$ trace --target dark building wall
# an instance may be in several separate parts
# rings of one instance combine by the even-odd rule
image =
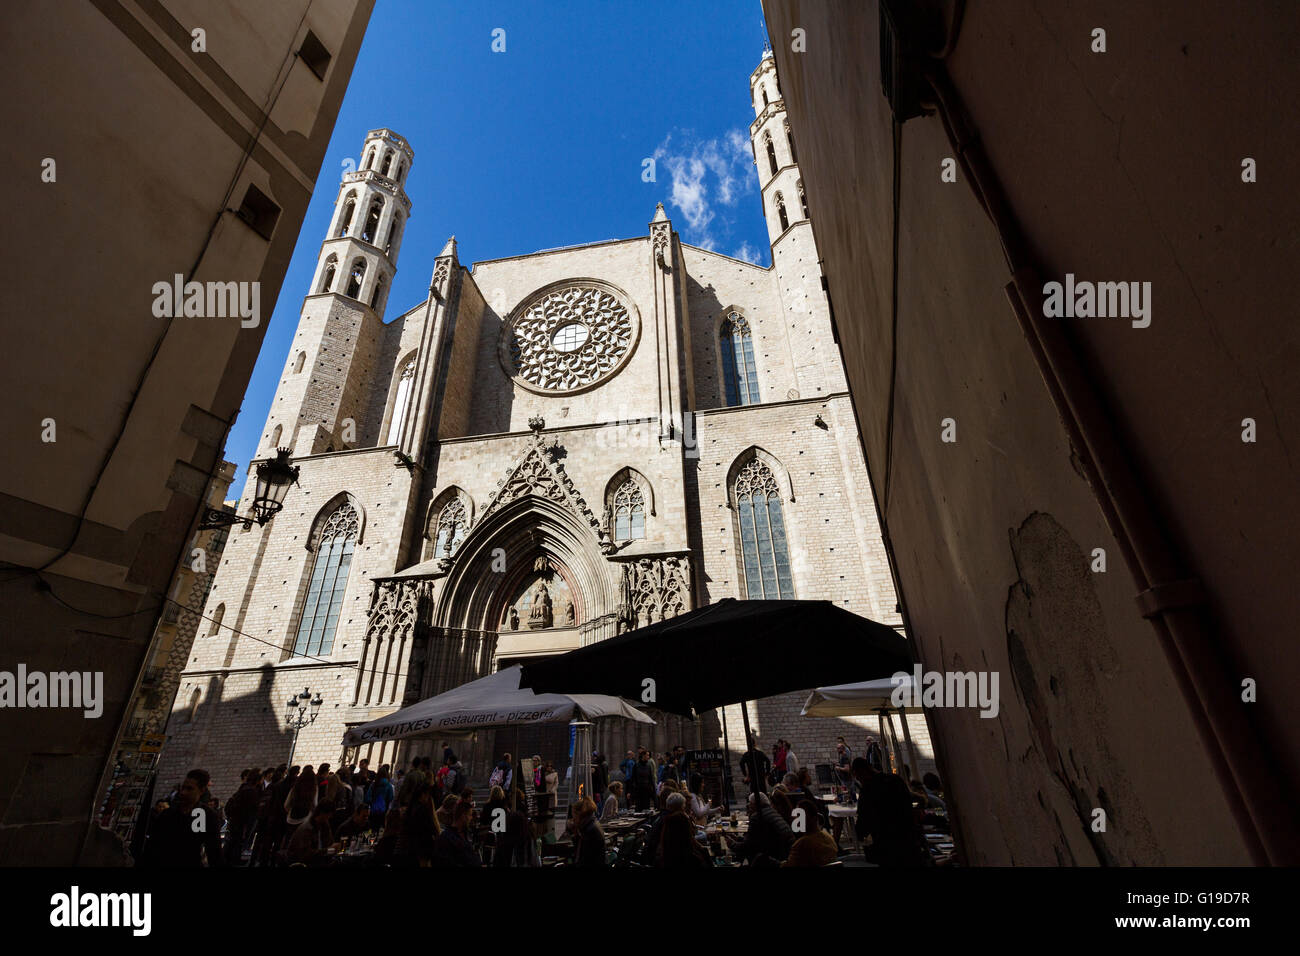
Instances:
[[[960,162],[955,184],[941,181],[941,161],[957,155],[936,106],[896,130],[881,86],[877,3],[768,1],[764,4],[867,456],[913,638],[927,668],[1000,671],[1003,709],[996,720],[956,710],[933,713],[971,861],[988,863],[1224,863],[1286,859],[1292,834],[1265,823],[1289,804],[1300,756],[1296,678],[1294,570],[1298,564],[1295,452],[1300,410],[1293,294],[1285,280],[1296,260],[1297,197],[1286,169],[1297,148],[1295,73],[1297,20],[1288,4],[1067,4],[1020,1],[912,4],[950,44],[957,10],[960,29],[942,65],[988,160],[973,178],[1001,184],[1022,255],[1040,279],[1151,282],[1151,324],[1143,329],[1122,318],[1057,319],[1043,332],[1054,371],[1047,375],[1004,290],[1012,275],[999,232],[972,190],[972,168]],[[1193,576],[1203,584],[1205,603],[1144,619],[1134,596],[1154,586]],[[1041,285],[1032,292],[1030,326],[1043,326]],[[1246,156],[1259,162],[1259,182],[1241,181]],[[1258,681],[1258,703],[1241,702],[1241,682]],[[1088,826],[1095,807],[1108,811],[1107,833]],[[1107,32],[1107,53],[1090,52],[1096,27]],[[1258,441],[1242,442],[1244,418],[1255,419]],[[1051,390],[1062,381],[1069,400],[1063,416]],[[956,421],[956,443],[940,441],[946,418]],[[1095,548],[1106,550],[1106,573],[1091,570]],[[794,29],[805,30],[806,53],[791,50]]]
[[[51,8],[34,2],[10,5],[0,43],[4,87],[28,107],[8,116],[4,148],[6,167],[23,171],[13,192],[15,222],[24,223],[26,241],[8,249],[11,272],[23,278],[22,308],[6,314],[3,376],[8,414],[0,431],[8,455],[0,477],[0,562],[3,566],[5,669],[25,663],[30,671],[103,671],[104,713],[92,719],[73,709],[5,710],[0,719],[0,860],[9,865],[120,862],[121,845],[93,824],[95,793],[108,768],[180,558],[190,540],[254,365],[365,29],[374,0],[322,0],[279,5],[242,0],[200,9],[185,0],[140,4],[97,0]],[[154,308],[154,285],[178,275],[197,282],[259,282],[260,313],[254,325],[235,317],[163,317]],[[238,214],[251,185],[280,209],[277,221],[247,221]],[[297,54],[310,30],[331,54],[320,77]],[[57,441],[42,441],[44,419],[56,421]],[[191,30],[205,29],[206,50],[196,52]],[[54,181],[41,180],[46,159],[56,162]]]

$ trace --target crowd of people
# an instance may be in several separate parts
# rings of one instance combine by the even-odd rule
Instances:
[[[325,865],[337,859],[340,846],[363,845],[370,862],[395,866],[538,866],[553,829],[560,777],[553,763],[534,754],[531,781],[517,781],[513,755],[507,752],[490,770],[486,802],[477,803],[465,767],[447,744],[437,768],[430,757],[416,757],[395,775],[387,763],[372,771],[367,760],[334,769],[328,764],[245,769],[236,792],[223,805],[208,791],[209,774],[193,769],[169,796],[155,804],[139,866],[224,866]],[[668,868],[712,866],[703,829],[722,812],[700,775],[689,768],[684,747],[656,755],[644,748],[629,750],[614,769],[599,752],[592,755],[591,787],[569,809],[564,834],[572,840],[571,862],[580,866],[630,865]],[[779,738],[767,754],[754,738],[739,763],[747,790],[747,832],[722,831],[732,856],[755,866],[822,866],[845,854],[840,817],[832,819],[809,767],[801,765],[790,743]],[[938,777],[929,773],[919,780],[884,771],[879,746],[868,736],[865,755],[857,758],[840,737],[833,772],[845,800],[856,803],[856,832],[866,845],[866,861],[882,866],[922,866],[929,860],[921,830],[928,813],[946,810]],[[602,827],[628,811],[643,814],[627,850],[610,851]],[[523,784],[531,782],[532,806],[528,805]]]

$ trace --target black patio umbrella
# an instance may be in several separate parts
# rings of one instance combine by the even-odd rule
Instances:
[[[906,640],[892,627],[858,616],[827,601],[725,600],[546,660],[524,664],[519,685],[539,692],[598,693],[640,701],[669,712],[692,716],[715,707],[824,685],[883,678],[913,668],[913,658]],[[750,739],[747,708],[742,710],[747,745]],[[653,686],[653,699],[646,699],[645,690]]]

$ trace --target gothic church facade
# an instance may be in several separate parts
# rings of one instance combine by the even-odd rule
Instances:
[[[307,688],[325,700],[316,721],[302,730],[293,758],[299,764],[369,757],[372,766],[435,750],[441,741],[375,744],[343,754],[344,729],[526,658],[559,653],[728,597],[822,599],[882,622],[899,624],[896,602],[806,209],[796,156],[770,53],[750,78],[755,118],[750,128],[774,264],[765,268],[682,243],[661,205],[641,236],[462,266],[453,238],[435,260],[428,298],[385,322],[387,299],[411,205],[404,188],[415,158],[409,143],[385,128],[367,135],[359,170],[343,177],[336,211],[262,437],[259,461],[286,447],[302,472],[281,513],[264,526],[232,531],[177,695],[161,767],[165,781],[199,765],[212,772],[214,793],[229,794],[244,767],[287,760],[292,735],[284,724],[285,701]],[[655,728],[605,728],[595,740],[615,763],[628,746],[719,746],[726,735],[735,756],[743,750],[738,709],[729,708],[693,725],[668,717]],[[798,692],[750,706],[762,737],[792,739],[805,762],[831,757],[835,735],[855,731],[847,722],[800,719]],[[562,762],[567,730],[555,741],[543,734],[520,745]],[[513,749],[487,735],[461,745],[483,766],[489,751]],[[251,480],[238,510],[251,510]]]

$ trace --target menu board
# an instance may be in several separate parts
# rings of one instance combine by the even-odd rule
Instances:
[[[531,758],[520,759],[518,771],[519,782],[525,796],[526,815],[533,820],[537,814],[536,792],[534,783],[535,763]]]
[[[691,773],[699,773],[702,779],[699,796],[706,801],[712,800],[714,806],[726,806],[725,785],[726,759],[725,752],[720,749],[686,751],[686,771],[688,781]]]

